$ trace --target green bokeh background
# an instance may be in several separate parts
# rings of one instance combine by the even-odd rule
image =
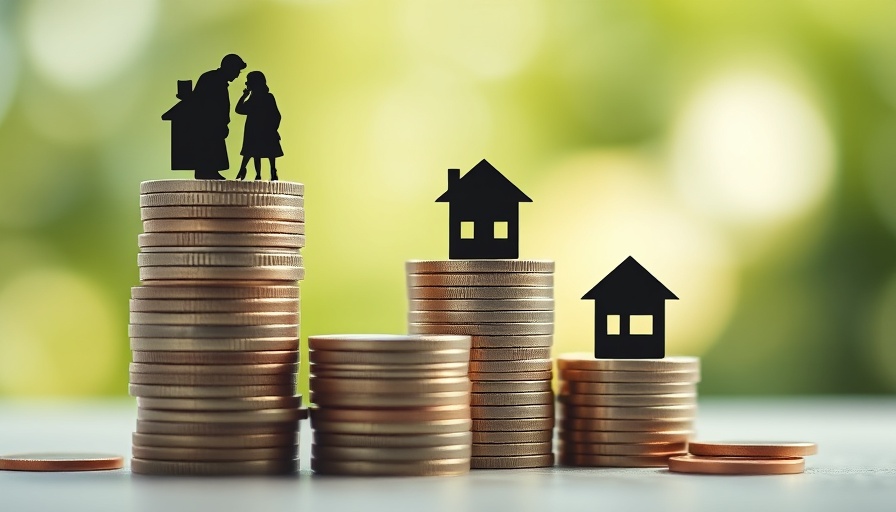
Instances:
[[[468,169],[485,156],[536,202],[521,206],[521,257],[557,260],[557,352],[590,350],[593,306],[578,297],[630,253],[682,298],[668,306],[670,352],[703,356],[702,394],[889,393],[896,389],[896,5],[890,0],[732,2],[713,0],[613,1],[526,0],[278,1],[49,0],[0,2],[0,154],[3,164],[0,192],[0,396],[124,396],[127,392],[129,287],[137,284],[138,185],[143,180],[189,176],[168,170],[169,127],[158,117],[175,102],[176,79],[194,79],[234,51],[265,75],[283,113],[281,179],[306,183],[308,247],[304,250],[307,278],[302,284],[302,334],[405,331],[404,260],[416,258],[443,259],[447,253],[447,207],[432,202],[444,190],[447,167]],[[235,175],[243,120],[232,115],[228,177]],[[234,104],[243,85],[240,79],[230,89]]]

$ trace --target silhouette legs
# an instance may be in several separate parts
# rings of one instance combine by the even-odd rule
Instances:
[[[273,158],[269,158],[270,166],[271,177],[271,181],[278,181],[277,170],[275,164],[275,158],[271,157]]]
[[[243,155],[241,165],[237,175],[236,175],[235,179],[240,180],[244,180],[247,173],[247,166],[250,159],[252,159],[256,173],[255,180],[261,180],[261,157],[252,157]],[[275,162],[275,158],[269,158],[271,177],[271,181],[278,181],[277,171]]]
[[[238,173],[234,179],[240,180],[244,180],[246,176],[247,171],[246,167],[250,158],[250,157],[244,155]]]

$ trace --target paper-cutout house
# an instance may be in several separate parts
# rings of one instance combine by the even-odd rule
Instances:
[[[448,169],[448,188],[435,202],[449,202],[449,259],[516,259],[519,255],[519,202],[532,202],[532,200],[484,159],[461,177],[459,169]]]
[[[195,170],[193,134],[194,129],[193,122],[194,118],[188,99],[192,91],[192,80],[179,80],[177,97],[180,101],[162,115],[162,120],[169,121],[171,125],[171,170]]]
[[[665,357],[665,301],[679,299],[633,258],[629,256],[581,298],[595,301],[595,328],[594,353],[596,358],[642,359]]]

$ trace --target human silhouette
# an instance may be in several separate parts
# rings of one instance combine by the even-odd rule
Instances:
[[[229,133],[230,109],[230,100],[227,87],[248,66],[237,54],[229,54],[223,57],[219,68],[203,73],[199,78],[189,98],[190,106],[189,110],[194,131],[194,166],[196,179],[226,179],[218,172],[230,168],[225,140]]]
[[[264,74],[260,71],[253,71],[247,74],[246,86],[235,108],[236,113],[246,116],[244,135],[241,153],[242,157],[242,163],[236,179],[245,180],[247,163],[252,157],[256,173],[255,180],[261,180],[261,158],[268,158],[270,163],[271,181],[278,181],[275,159],[283,155],[278,130],[281,118],[274,96],[269,91]]]

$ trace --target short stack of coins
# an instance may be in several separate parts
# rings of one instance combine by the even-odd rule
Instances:
[[[301,397],[296,395],[299,334],[299,281],[305,276],[299,249],[305,245],[303,184],[285,182],[245,182],[202,180],[161,180],[141,183],[140,203],[144,234],[139,235],[138,266],[142,285],[132,288],[129,331],[133,360],[130,369],[130,393],[137,398],[137,427],[133,436],[132,469],[135,473],[161,475],[240,475],[296,473],[298,466],[298,422],[302,418]]]
[[[449,260],[445,261],[407,261],[406,266],[409,303],[409,332],[413,334],[455,334],[472,336],[470,368],[473,439],[471,467],[475,469],[503,469],[545,467],[554,465],[552,445],[554,418],[554,397],[551,384],[553,366],[550,354],[554,329],[553,262],[540,260]]]
[[[661,359],[596,359],[589,353],[562,354],[557,360],[561,389],[559,400],[561,404],[559,439],[560,439],[560,464],[574,466],[640,467],[666,467],[670,457],[687,453],[687,443],[692,434],[696,411],[697,385],[700,376],[699,357],[668,357]]]
[[[468,376],[470,336],[331,335],[309,337],[311,372],[310,385],[312,402],[317,405],[311,412],[314,441],[312,448],[312,468],[316,473],[350,475],[429,476],[463,474],[469,472],[471,451],[470,382]]]

